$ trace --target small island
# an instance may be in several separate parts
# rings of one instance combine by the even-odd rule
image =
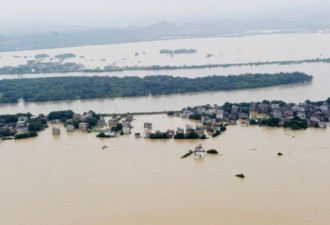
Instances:
[[[62,61],[69,58],[74,58],[77,56],[75,54],[71,53],[65,53],[63,54],[55,55],[55,58],[61,60]]]
[[[193,49],[177,49],[173,50],[164,49],[160,50],[160,54],[171,54],[169,55],[178,54],[192,54],[197,52],[197,50]]]
[[[47,58],[50,56],[47,54],[41,53],[43,54],[36,54],[35,57],[37,60],[41,60],[42,59]]]

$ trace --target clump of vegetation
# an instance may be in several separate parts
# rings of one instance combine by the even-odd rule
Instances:
[[[190,116],[189,114],[189,119],[196,120],[201,120],[201,116],[203,115],[200,114],[191,114]]]
[[[108,146],[107,147],[106,145],[102,147],[102,149],[106,149]]]
[[[35,120],[30,120],[29,123],[28,130],[31,131],[39,131],[43,130],[47,127],[48,127],[46,119],[39,117]]]
[[[45,54],[39,54],[35,55],[36,60],[37,59],[41,59],[49,57],[49,55]]]
[[[221,125],[220,130],[222,132],[226,131],[227,128],[225,127],[228,125]]]
[[[283,153],[279,152],[276,154],[279,156],[283,156]]]
[[[55,56],[55,58],[62,60],[69,59],[67,58],[72,58],[76,57],[76,55],[72,53],[66,53],[64,54],[60,54]]]
[[[218,151],[214,149],[210,149],[206,151],[208,154],[218,154]]]
[[[307,129],[308,127],[307,121],[300,118],[296,116],[295,117],[290,119],[289,121],[285,121],[283,124],[283,127],[287,128],[291,128],[292,130],[296,130]]]
[[[213,134],[212,132],[212,137],[215,137],[221,134],[220,130],[216,130]]]
[[[120,123],[116,124],[116,125],[111,127],[111,131],[114,132],[122,131],[123,125],[122,123]]]
[[[151,133],[150,135],[150,139],[168,139],[170,138],[166,132],[161,132],[159,133]]]
[[[254,119],[251,119],[249,122],[250,125],[256,125],[257,123],[258,122]]]
[[[263,120],[262,123],[264,125],[266,125],[270,127],[280,127],[280,124],[279,124],[281,120],[278,118],[270,117],[270,118]]]
[[[58,119],[64,121],[68,119],[72,119],[73,117],[74,112],[71,110],[65,110],[61,111],[54,111],[49,113],[47,117],[49,119],[47,120],[51,120]]]
[[[196,132],[192,132],[188,133],[184,133],[186,134],[181,133],[177,133],[174,135],[174,139],[207,139],[206,135],[205,134],[200,137]]]
[[[96,134],[96,137],[103,138],[110,138],[110,136],[105,134],[104,132],[100,132],[97,136]]]
[[[191,150],[189,150],[189,152],[185,154],[181,157],[181,159],[185,158],[193,154],[193,151]]]
[[[167,114],[169,116],[173,116],[175,114],[174,111],[168,111]]]
[[[236,174],[236,177],[241,178],[245,178],[245,176],[242,172],[242,174]]]
[[[205,134],[204,134],[199,138],[202,139],[208,139],[208,136],[207,138]]]
[[[38,136],[37,132],[35,131],[30,131],[30,132],[22,134],[16,134],[14,138],[16,139],[20,139],[34,137]]]

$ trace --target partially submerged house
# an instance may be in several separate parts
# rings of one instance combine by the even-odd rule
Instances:
[[[123,127],[122,132],[123,130],[123,134],[130,134],[130,128],[128,127]]]
[[[76,130],[75,129],[74,125],[68,124],[66,126],[66,130],[69,132]]]
[[[147,130],[152,129],[152,123],[146,122],[144,124],[144,129],[149,129]]]
[[[60,128],[58,127],[52,127],[52,134],[55,135],[59,135],[60,133]]]
[[[83,131],[87,131],[88,129],[88,124],[86,123],[79,123],[79,129]]]
[[[194,158],[204,158],[205,156],[206,151],[203,149],[201,145],[200,145],[196,147],[194,151]]]

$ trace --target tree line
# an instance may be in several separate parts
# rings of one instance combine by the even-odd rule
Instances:
[[[27,102],[37,102],[84,99],[124,97],[155,95],[163,95],[179,93],[227,90],[248,89],[307,82],[311,81],[313,77],[301,72],[294,72],[292,73],[260,74],[247,74],[239,75],[219,76],[215,75],[206,77],[192,78],[165,76],[147,76],[142,78],[138,77],[125,77],[121,78],[117,77],[59,77],[28,79],[0,80],[0,103],[17,103],[20,98]]]

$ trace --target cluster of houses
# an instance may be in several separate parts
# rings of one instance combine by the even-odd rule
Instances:
[[[16,132],[15,128],[15,124],[7,123],[0,123],[0,133],[2,134],[6,134],[7,137],[9,135],[14,135]],[[5,136],[4,135],[0,135],[1,136]]]
[[[84,69],[84,66],[80,64],[70,62],[66,63],[52,62],[43,62],[31,60],[28,60],[27,64],[25,65],[11,66],[7,66],[0,68],[0,74],[12,74],[33,73],[49,73],[68,72],[76,72],[81,70]]]
[[[146,130],[145,134],[145,138],[157,139],[161,138],[165,138],[169,139],[175,137],[173,138],[183,139],[189,137],[201,138],[205,137],[205,130],[204,126],[200,125],[195,125],[195,127],[191,125],[186,125],[186,129],[178,127],[176,130],[177,131],[169,129],[164,132],[158,130],[153,133],[150,131],[151,127],[151,123],[146,123],[145,122],[144,127]],[[134,137],[140,137],[140,133],[136,133]],[[146,124],[150,124],[150,127],[146,127]]]
[[[145,134],[145,138],[150,138],[151,133],[150,131],[152,128],[152,123],[149,122],[145,122],[144,125],[144,130],[146,131]],[[135,133],[135,138],[139,138],[141,137],[141,133],[140,132],[136,132],[138,133]]]
[[[73,114],[73,118],[71,119],[67,119],[66,122],[66,130],[67,132],[71,132],[75,130],[77,128],[73,125],[75,122],[78,123],[78,129],[82,131],[89,131],[90,128],[88,123],[87,120],[94,117],[94,115],[92,111],[87,111],[89,112],[85,112],[82,114]],[[97,126],[100,127],[104,127],[106,124],[105,120],[102,118],[101,118],[97,120]],[[52,129],[52,133],[55,135],[59,135],[60,133],[60,128],[58,127],[53,127]],[[59,119],[54,119],[53,118],[52,123],[60,123],[63,122]]]
[[[120,131],[123,134],[131,134],[132,124],[131,124],[134,119],[133,116],[130,115],[123,119],[123,121],[121,117],[117,117],[109,119],[108,121],[108,125],[111,129],[113,127],[117,128],[106,132],[105,131],[105,135],[110,137],[114,137],[116,136],[116,132]],[[121,124],[120,125],[120,126],[117,125]],[[102,127],[104,127],[103,125]]]
[[[245,113],[241,112],[240,113],[238,107],[234,106],[233,105],[232,112],[233,113],[229,113],[225,111],[219,107],[214,107],[198,106],[191,109],[183,109],[182,114],[181,112],[181,117],[186,118],[193,118],[193,115],[197,115],[197,119],[195,116],[195,119],[201,120],[203,123],[207,132],[211,132],[211,133],[220,128],[221,125],[225,122],[229,123],[230,124],[235,124],[237,123],[237,119],[247,119],[248,117],[249,116]]]
[[[105,132],[106,136],[114,137],[116,136],[116,132],[120,131],[124,134],[129,134],[131,133],[131,129],[133,128],[131,124],[134,118],[130,115],[123,119],[120,117],[111,118],[107,121],[103,118],[102,117],[97,120],[96,126],[99,128],[103,128],[107,126],[107,124],[109,128],[116,127],[117,127],[116,129]],[[89,111],[82,114],[73,114],[73,115],[72,119],[67,119],[66,122],[66,131],[69,132],[73,131],[76,129],[78,129],[82,131],[90,131],[91,127],[88,122],[89,119],[94,118],[94,114],[95,115],[92,111]],[[58,127],[54,127],[52,128],[52,132],[55,136],[56,135],[60,134],[60,128]],[[60,123],[63,122],[59,119],[55,119],[51,121],[53,122],[51,123]],[[118,128],[119,123],[120,125]]]
[[[108,126],[110,127],[117,126],[120,122],[122,125],[121,131],[124,133],[122,134],[129,134],[131,133],[131,129],[133,128],[131,124],[134,119],[133,116],[127,116],[123,121],[121,117],[119,117],[113,118],[108,120]]]
[[[193,136],[195,138],[205,138],[205,132],[213,133],[223,126],[224,123],[229,124],[237,124],[240,119],[242,124],[247,124],[253,120],[258,124],[263,124],[264,120],[271,118],[277,118],[281,127],[286,121],[290,121],[293,118],[298,118],[305,121],[309,127],[318,127],[325,128],[328,126],[330,118],[330,105],[329,101],[319,102],[308,102],[297,104],[281,102],[282,101],[272,102],[265,101],[261,102],[257,102],[234,104],[229,103],[221,107],[208,105],[204,106],[197,106],[193,108],[184,108],[179,116],[185,118],[189,118],[202,121],[202,125],[198,124],[194,126],[188,125],[184,128],[178,128],[174,130],[169,129],[163,132],[158,130],[152,133],[152,123],[144,122],[144,138],[188,138]],[[97,116],[93,111],[89,111],[82,114],[73,114],[72,119],[66,119],[66,130],[70,132],[76,129],[87,131],[91,130],[90,119],[94,120],[93,126],[103,128],[107,126],[110,128],[106,135],[115,137],[117,132],[121,132],[121,134],[131,134],[133,116],[128,116],[124,118],[119,117],[111,118],[106,122],[104,118]],[[24,134],[29,132],[29,123],[38,118],[34,116],[19,116],[17,122],[6,122],[0,121],[0,134],[6,134],[1,136],[7,136],[19,134]],[[52,127],[52,133],[58,136],[61,132],[59,127]],[[141,138],[142,134],[138,132],[134,134],[136,138]],[[52,123],[60,123],[61,119],[53,119]]]
[[[317,127],[326,128],[330,118],[330,106],[326,101],[321,104],[310,103],[292,104],[273,104],[251,103],[250,110],[259,113],[263,113],[275,118],[280,119],[280,125],[289,120],[295,116],[303,120],[306,120],[308,127]],[[257,122],[260,123],[260,121]]]
[[[9,123],[0,122],[0,133],[7,134],[3,136],[12,136],[21,134],[25,134],[29,132],[29,125],[30,125],[29,121],[37,119],[37,117],[35,116],[30,116],[30,118],[27,116],[19,116],[17,122],[7,122]]]
[[[192,125],[186,125],[186,132],[183,131],[185,130],[181,128],[177,128],[176,133],[176,134],[187,135],[189,136],[191,134],[197,134],[198,137],[201,138],[206,135],[205,134],[206,128],[205,130],[204,126],[200,125],[195,125],[195,129]]]
[[[289,104],[282,102],[278,103],[262,102],[252,102],[246,106],[246,104],[232,104],[230,109],[224,110],[218,106],[213,107],[211,106],[199,106],[192,108],[186,108],[182,110],[181,117],[196,118],[201,120],[205,126],[207,131],[212,132],[224,122],[231,124],[237,124],[239,119],[247,121],[255,118],[258,124],[262,124],[262,120],[266,117],[271,117],[279,119],[282,126],[285,121],[288,121],[292,118],[297,117],[307,122],[308,126],[326,128],[330,118],[330,107],[329,102],[324,102],[313,103]]]

